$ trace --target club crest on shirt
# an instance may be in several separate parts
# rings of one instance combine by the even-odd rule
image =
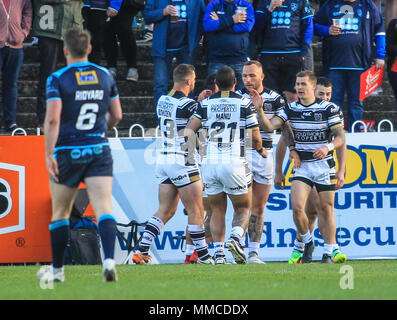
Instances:
[[[99,83],[98,78],[98,77],[95,70],[90,70],[88,71],[79,71],[75,72],[75,74],[78,85],[88,85],[97,84]]]
[[[264,111],[272,111],[272,104],[270,103],[264,103],[263,106]]]
[[[320,113],[314,113],[314,119],[317,121],[321,121],[322,119],[322,114]]]

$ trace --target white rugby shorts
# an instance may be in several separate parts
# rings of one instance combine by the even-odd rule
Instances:
[[[246,157],[252,172],[252,176],[254,181],[261,184],[268,185],[273,185],[273,175],[274,167],[273,160],[273,149],[266,149],[267,157],[263,158],[256,150],[251,151],[247,151]]]
[[[192,183],[196,181],[200,180],[200,171],[197,163],[193,165],[186,165],[184,156],[176,154],[168,154],[158,153],[156,160],[156,164],[155,175],[160,185],[161,184],[172,184],[178,188],[183,187]]]
[[[224,192],[233,195],[240,195],[248,193],[249,186],[251,177],[247,162],[245,159],[232,159],[229,164],[206,162],[202,163],[202,176],[206,192],[209,195],[215,195]]]
[[[302,181],[311,186],[316,186],[317,192],[335,190],[335,186],[337,181],[336,178],[335,162],[334,159],[327,159],[329,160],[306,161],[302,161],[300,168],[296,168],[294,174],[293,180],[298,180]]]

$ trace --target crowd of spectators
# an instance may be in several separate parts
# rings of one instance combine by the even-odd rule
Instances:
[[[355,121],[363,119],[363,105],[359,98],[360,74],[374,64],[378,70],[383,67],[385,59],[387,73],[396,96],[397,92],[397,31],[397,1],[384,0],[231,0],[148,0],[145,9],[133,7],[129,0],[72,0],[68,1],[48,0],[0,0],[0,67],[2,78],[2,100],[4,128],[9,132],[19,127],[16,121],[17,95],[17,81],[23,61],[23,42],[29,34],[38,39],[40,69],[38,78],[37,101],[37,126],[42,128],[45,112],[45,87],[48,76],[55,71],[62,56],[63,32],[70,27],[86,28],[92,33],[92,50],[89,60],[109,69],[114,77],[120,78],[117,68],[119,45],[127,66],[127,74],[122,76],[127,80],[137,82],[139,78],[137,62],[137,42],[151,42],[151,53],[154,64],[154,101],[155,105],[160,96],[167,93],[173,62],[195,64],[198,44],[202,41],[204,56],[201,60],[207,62],[208,74],[212,74],[225,64],[234,69],[238,80],[236,90],[242,89],[241,73],[244,62],[250,59],[259,59],[263,66],[265,86],[283,95],[289,103],[296,100],[294,81],[296,73],[302,70],[313,70],[313,40],[322,42],[322,57],[323,73],[332,83],[334,90],[332,101],[343,107],[345,92],[347,96],[348,131]],[[133,29],[134,19],[138,14],[143,17],[146,27],[140,38],[135,40]],[[380,13],[385,11],[385,20]]]

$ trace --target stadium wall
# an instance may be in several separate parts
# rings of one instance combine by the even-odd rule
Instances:
[[[337,240],[343,251],[351,259],[397,258],[396,244],[397,238],[397,133],[347,133],[348,151],[345,186],[336,193],[335,213],[337,228]],[[51,260],[48,226],[51,213],[51,203],[48,184],[48,176],[45,168],[43,136],[27,136],[25,137],[0,137],[0,263],[37,262],[47,262]],[[118,222],[126,224],[133,220],[144,223],[158,208],[158,186],[154,174],[156,149],[160,139],[152,138],[111,138],[110,142],[114,159],[114,169],[113,202],[114,214]],[[265,222],[261,242],[260,257],[266,261],[286,261],[290,255],[295,235],[289,193],[292,166],[287,157],[284,163],[284,170],[287,180],[286,187],[283,191],[272,186],[270,197],[265,209]],[[170,220],[151,248],[154,263],[181,263],[184,259],[184,253],[181,249],[182,240],[187,222],[181,202],[174,218]],[[127,246],[120,235],[116,242],[116,263],[124,263],[127,256]],[[314,232],[315,244],[314,259],[321,259],[323,240],[316,226]],[[226,238],[230,232],[233,211],[229,202],[226,218]],[[131,235],[130,228],[120,227],[121,234],[128,239]],[[276,145],[279,138],[277,134],[274,142]],[[140,226],[138,233],[143,232]],[[231,254],[226,257],[231,260]]]

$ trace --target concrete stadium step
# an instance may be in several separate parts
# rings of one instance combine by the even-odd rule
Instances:
[[[120,99],[124,113],[135,113],[150,112],[154,113],[153,101],[153,97],[149,96],[121,96]],[[19,97],[17,104],[17,113],[36,113],[36,105],[37,99],[34,97]]]
[[[120,96],[153,96],[153,80],[139,80],[138,82],[134,82],[123,80],[117,80],[117,85],[119,92]],[[37,93],[38,81],[36,80],[18,80],[18,97],[35,97]],[[383,91],[381,95],[394,95],[393,90],[386,76],[383,81],[382,88]],[[200,79],[196,79],[195,92],[196,94],[202,90],[204,86],[204,80]],[[171,88],[173,82],[169,81],[169,87]],[[0,80],[0,93],[2,83]]]
[[[153,99],[150,97],[121,97],[121,101],[123,109],[123,120],[118,124],[117,129],[126,131],[134,124],[139,124],[146,128],[153,128],[157,127],[156,117],[153,111]],[[364,114],[363,119],[370,120],[375,120],[377,124],[380,120],[387,119],[393,122],[393,126],[397,126],[395,122],[397,118],[397,111],[394,96],[386,95],[387,96],[369,97],[364,102]],[[18,124],[24,128],[34,129],[37,125],[36,110],[36,102],[35,98],[20,98],[18,102],[17,119]],[[347,117],[347,109],[343,112],[346,119]],[[375,104],[378,108],[374,108]],[[0,117],[0,121],[2,121],[2,117]]]
[[[119,90],[123,111],[123,119],[118,126],[120,136],[127,136],[128,130],[132,124],[140,124],[147,128],[153,128],[157,127],[156,118],[154,113],[153,98],[153,84],[154,72],[153,59],[151,56],[151,43],[137,44],[137,59],[139,76],[139,80],[137,83],[125,81],[125,77],[127,72],[127,68],[122,54],[119,54],[117,83]],[[39,51],[37,46],[27,46],[25,49],[25,59],[18,82],[19,90],[19,94],[17,112],[17,120],[19,125],[35,133],[36,119],[36,94],[38,82],[39,68]],[[383,93],[377,96],[371,96],[364,101],[364,119],[379,121],[386,118],[392,121],[397,119],[397,105],[390,85],[386,73],[382,87]],[[195,93],[197,94],[203,88],[203,80],[207,74],[207,68],[203,61],[203,49],[200,45],[197,51],[196,68],[197,80]],[[314,68],[317,75],[323,75],[322,64],[321,60],[322,52],[321,43],[317,42],[313,44],[314,64]],[[62,68],[64,63],[58,63],[58,68]],[[105,61],[102,61],[102,65],[106,65]],[[0,122],[2,119],[2,112],[0,115]],[[0,100],[0,107],[2,107],[1,98]],[[348,115],[345,109],[345,117]],[[136,134],[140,134],[139,129]],[[169,86],[173,85],[170,81]]]
[[[39,63],[35,62],[36,63],[24,63],[21,69],[19,80],[27,80],[31,81],[39,78]],[[139,80],[148,80],[153,81],[154,75],[154,67],[153,63],[138,63]],[[127,67],[125,62],[120,62],[117,68],[117,75],[116,80],[125,80],[127,73]],[[207,66],[202,64],[196,66],[196,77],[199,79],[205,79],[207,72]],[[63,64],[58,64],[57,69],[62,69],[65,65]]]
[[[26,63],[37,62],[39,61],[39,49],[37,45],[32,45],[34,46],[25,46],[24,49],[24,62]],[[137,61],[150,61],[151,59],[151,42],[147,44],[141,44],[137,45]],[[121,60],[125,59],[124,58],[120,51],[119,55],[119,59]],[[62,52],[60,52],[60,53],[60,58],[64,57]]]
[[[120,99],[124,113],[129,113],[154,112],[153,96],[149,95],[136,96],[128,95],[121,95]],[[364,100],[364,110],[367,111],[373,110],[379,112],[388,111],[397,111],[396,102],[394,95],[390,94],[386,94],[382,93],[384,94],[374,95],[369,97]],[[36,110],[36,97],[28,96],[19,96],[17,104],[17,112],[23,113],[25,112],[30,113],[34,113]],[[346,101],[345,104],[346,107]]]
[[[154,60],[151,55],[152,43],[150,42],[148,43],[137,43],[137,62],[150,62]],[[37,45],[31,46],[24,46],[24,62],[26,63],[39,62],[39,49]],[[200,44],[196,52],[196,56],[198,61],[202,60],[203,52],[203,48]],[[124,57],[120,49],[118,55],[118,60],[124,61]],[[64,53],[60,52],[59,58],[61,59],[63,58],[63,54]]]
[[[153,80],[139,80],[138,82],[134,82],[123,80],[117,80],[117,85],[119,92],[120,96],[153,96]],[[38,82],[37,80],[18,80],[18,97],[36,97],[37,94]],[[197,79],[196,82],[196,91],[200,91],[204,85],[204,80]],[[172,87],[172,82],[169,82],[169,87]],[[0,80],[0,93],[2,83]]]

